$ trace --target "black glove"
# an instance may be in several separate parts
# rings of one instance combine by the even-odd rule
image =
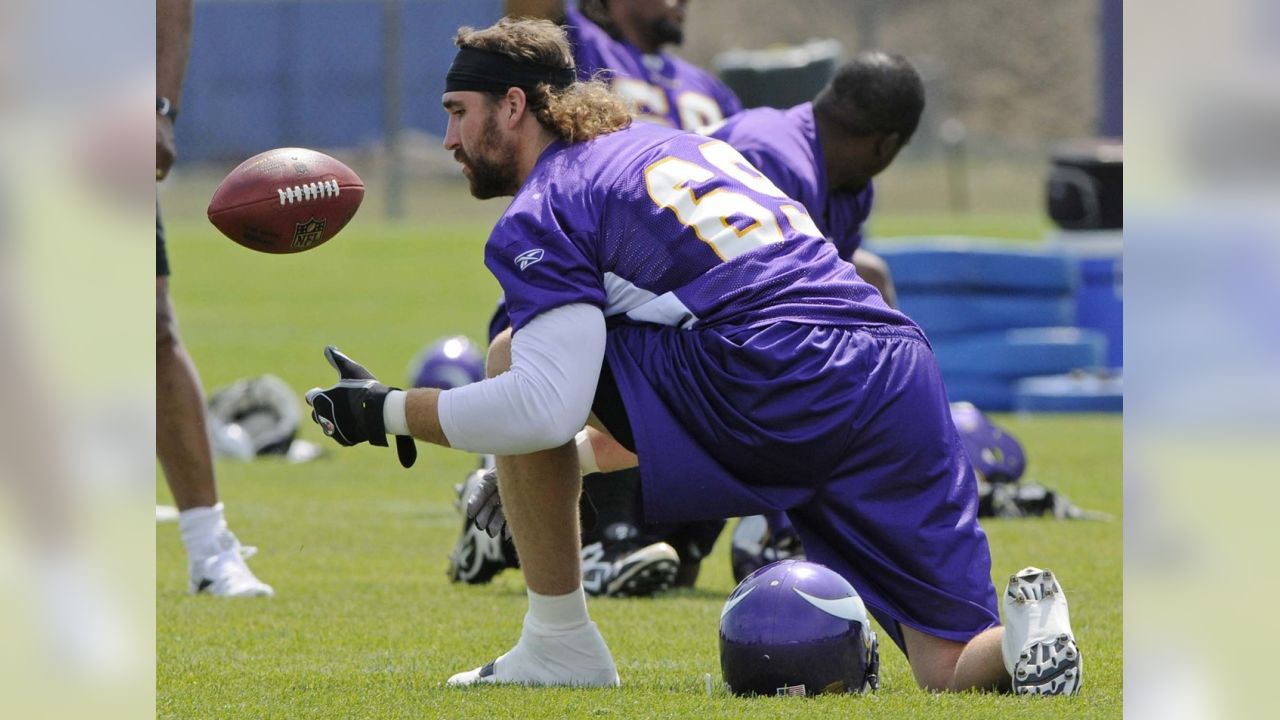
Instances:
[[[312,418],[326,434],[343,446],[350,446],[366,441],[379,446],[388,446],[383,418],[383,407],[388,393],[393,389],[378,382],[368,370],[339,351],[336,347],[330,345],[325,348],[324,354],[329,363],[339,374],[339,383],[327,389],[313,388],[306,393],[306,401],[312,408]],[[418,454],[412,437],[397,435],[396,442],[400,463],[407,468],[413,465]]]
[[[476,528],[486,533],[492,538],[511,538],[510,530],[507,524],[498,489],[496,469],[489,469],[482,476],[473,488],[472,492],[465,502],[465,511],[467,519],[471,521]]]

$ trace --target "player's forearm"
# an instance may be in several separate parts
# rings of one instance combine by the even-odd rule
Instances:
[[[405,406],[405,415],[410,433],[417,439],[444,446],[449,447],[449,442],[443,431],[439,418],[439,400],[440,390],[433,388],[418,388],[407,391]]]
[[[505,0],[505,15],[513,17],[524,17],[539,18],[558,21],[565,17],[565,0]]]
[[[179,104],[181,91],[184,80],[191,43],[192,13],[192,0],[156,0],[156,92],[158,97],[167,97],[176,108]]]

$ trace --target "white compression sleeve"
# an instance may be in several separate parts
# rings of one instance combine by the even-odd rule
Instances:
[[[559,307],[536,317],[512,336],[512,369],[496,377],[442,392],[439,397],[438,412],[441,427],[451,447],[468,451],[502,455],[523,454],[563,445],[582,429],[589,415],[604,354],[606,330],[602,311],[594,306],[582,303]]]

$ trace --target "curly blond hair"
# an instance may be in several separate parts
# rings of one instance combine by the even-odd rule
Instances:
[[[564,88],[555,88],[543,82],[527,95],[529,108],[541,125],[561,139],[571,143],[585,141],[626,127],[632,122],[627,107],[613,95],[606,83],[594,79],[588,82],[576,82]],[[564,29],[550,21],[504,17],[490,27],[478,30],[468,26],[461,27],[454,38],[456,46],[501,53],[515,59],[563,69],[576,69]]]

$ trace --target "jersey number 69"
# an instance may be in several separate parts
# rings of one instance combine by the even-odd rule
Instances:
[[[716,177],[716,172],[697,163],[668,155],[652,163],[645,170],[646,188],[651,199],[660,207],[674,211],[680,222],[689,227],[723,260],[727,261],[749,251],[784,239],[778,216],[752,197],[722,186],[698,196],[689,185],[705,183]],[[755,192],[771,198],[788,199],[770,180],[749,164],[741,154],[723,141],[713,140],[698,146],[702,157],[711,167]],[[818,237],[822,236],[806,211],[797,203],[783,203],[777,209],[797,233]],[[730,218],[744,216],[752,221],[744,227],[735,225]]]

